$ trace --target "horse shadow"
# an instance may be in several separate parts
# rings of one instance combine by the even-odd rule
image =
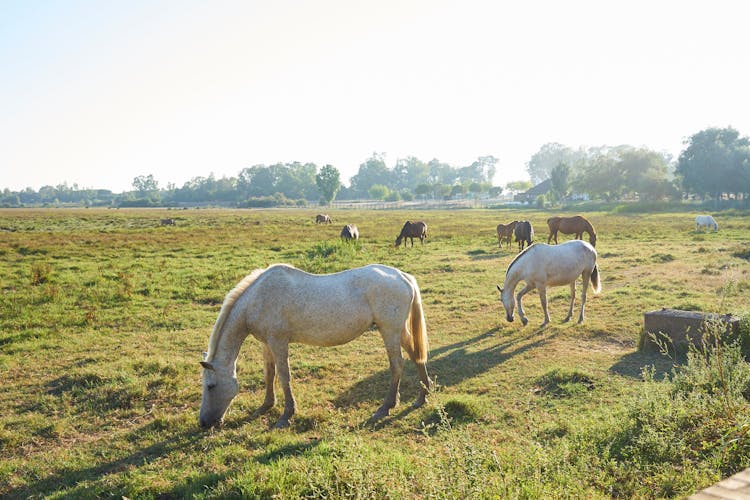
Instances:
[[[102,462],[89,467],[72,466],[59,468],[52,474],[27,485],[8,490],[3,494],[10,498],[27,498],[40,491],[51,493],[65,489],[65,498],[94,498],[101,495],[100,486],[90,481],[91,477],[101,477],[126,471],[132,468],[138,468],[151,461],[175,453],[180,453],[189,447],[197,447],[199,441],[204,439],[205,431],[198,430],[196,421],[196,429],[177,433],[165,439],[108,462]],[[227,478],[227,474],[207,473],[197,476],[192,476],[183,483],[174,487],[171,491],[161,492],[165,498],[181,498],[190,496],[191,492],[203,490],[207,486],[215,486]],[[161,424],[152,422],[130,432],[127,437],[127,442],[138,442],[144,436],[155,432]],[[120,496],[111,491],[114,496]],[[124,495],[126,491],[120,491]]]
[[[653,369],[653,374],[654,380],[660,381],[665,379],[675,366],[681,362],[681,358],[676,361],[665,355],[658,352],[639,351],[635,351],[623,356],[614,364],[609,369],[610,372],[622,376],[635,379],[642,379],[643,370],[649,367]]]
[[[514,357],[536,348],[553,339],[556,334],[540,336],[544,329],[532,330],[525,336],[503,339],[498,343],[476,350],[469,350],[469,348],[497,335],[500,330],[498,326],[474,337],[431,349],[427,367],[431,379],[443,387],[453,386],[484,373]],[[383,369],[359,381],[337,396],[332,402],[338,408],[349,407],[366,402],[378,403],[384,397],[390,382],[390,370]],[[402,404],[415,399],[420,387],[414,363],[406,361],[401,382],[401,394],[402,406],[397,407],[398,413],[378,421],[366,420],[363,424],[380,428],[390,421],[403,418],[414,410],[411,404]]]

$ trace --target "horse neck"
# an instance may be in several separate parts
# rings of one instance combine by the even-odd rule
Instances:
[[[209,354],[208,361],[222,367],[234,367],[242,344],[249,332],[246,324],[244,314],[232,314],[235,308],[243,308],[244,304],[240,304],[244,296],[232,305],[219,329],[212,334],[217,336],[215,344],[212,338],[212,350]]]
[[[509,289],[511,294],[517,285],[522,279],[521,271],[522,263],[518,261],[520,260],[525,256],[526,252],[524,252],[517,257],[510,265],[506,273],[503,289]]]

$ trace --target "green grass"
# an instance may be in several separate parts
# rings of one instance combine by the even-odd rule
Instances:
[[[750,465],[748,364],[730,347],[716,355],[697,355],[676,366],[669,358],[636,350],[645,312],[664,307],[746,315],[750,275],[750,213],[718,214],[720,232],[696,233],[691,213],[586,213],[597,229],[602,294],[589,296],[584,325],[562,323],[569,299],[567,286],[549,290],[551,324],[541,331],[542,314],[537,293],[528,294],[524,303],[530,324],[507,323],[496,289],[516,251],[497,247],[496,224],[522,218],[534,223],[537,241],[546,241],[546,212],[501,210],[425,211],[334,211],[335,225],[314,225],[315,210],[0,210],[0,227],[7,228],[0,240],[0,395],[0,496],[13,498],[300,497],[682,497]],[[262,353],[258,343],[249,337],[237,360],[241,390],[220,430],[202,431],[196,424],[201,395],[199,362],[225,294],[250,270],[283,261],[311,272],[333,272],[378,261],[414,274],[421,288],[431,347],[428,369],[437,385],[426,406],[415,410],[410,406],[419,388],[413,363],[405,363],[401,405],[383,422],[368,422],[385,395],[389,377],[383,344],[375,330],[344,346],[327,348],[293,345],[289,353],[298,411],[289,430],[272,431],[280,406],[260,418],[250,417],[263,398]],[[426,245],[394,249],[393,242],[405,219],[423,219],[429,227]],[[360,241],[343,243],[338,234],[346,222],[359,226]],[[175,217],[176,227],[160,227],[161,217]]]

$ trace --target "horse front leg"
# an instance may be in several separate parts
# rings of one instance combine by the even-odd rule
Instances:
[[[276,428],[284,428],[290,426],[290,421],[296,410],[296,403],[291,389],[290,374],[290,370],[288,360],[288,343],[284,342],[276,342],[274,343],[269,343],[269,348],[275,360],[277,374],[284,393],[285,400],[283,413],[275,425]]]
[[[273,355],[267,344],[264,344],[263,355],[264,353],[264,368],[265,390],[265,398],[263,403],[254,413],[255,416],[260,415],[266,412],[273,407],[276,403],[274,384],[276,370],[276,366]]]
[[[544,314],[544,321],[540,327],[544,327],[550,322],[550,318],[548,310],[546,287],[543,286],[538,288],[540,299],[541,304]],[[520,311],[520,306],[519,309]]]
[[[404,361],[401,353],[400,340],[400,333],[392,335],[392,340],[385,342],[389,360],[391,375],[391,383],[387,394],[383,404],[375,413],[371,419],[375,420],[382,418],[389,415],[391,409],[398,405],[399,401],[399,392],[400,382],[403,370]]]
[[[528,319],[525,315],[522,304],[522,297],[535,287],[529,284],[527,284],[517,293],[516,300],[518,308],[518,312],[522,322],[524,326],[528,323]]]
[[[571,296],[569,309],[567,317],[565,318],[563,322],[567,322],[571,319],[573,311],[576,291],[575,283],[575,279],[570,285],[570,288]]]

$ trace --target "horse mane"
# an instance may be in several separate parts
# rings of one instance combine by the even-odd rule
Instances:
[[[518,254],[516,256],[511,262],[508,267],[506,271],[506,276],[510,271],[511,267],[527,253],[533,248],[536,248],[537,245],[535,243],[528,246]]]
[[[218,345],[221,336],[220,332],[233,306],[239,298],[257,279],[267,269],[255,269],[248,275],[241,280],[225,297],[218,317],[213,328],[210,338],[206,360],[211,361]]]

